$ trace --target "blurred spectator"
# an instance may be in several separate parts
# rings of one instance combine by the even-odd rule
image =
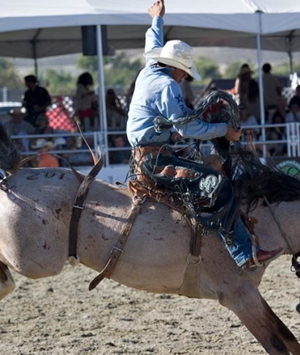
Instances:
[[[27,116],[24,119],[30,123],[36,128],[36,121],[38,116],[42,113],[46,112],[47,107],[51,105],[51,97],[46,89],[38,85],[37,77],[33,75],[29,75],[24,77],[25,84],[28,89],[25,91],[23,100],[22,104],[26,109]]]
[[[242,141],[245,143],[244,148],[247,151],[256,151],[260,153],[261,153],[261,148],[260,146],[255,144],[255,143],[257,140],[256,134],[255,134],[254,130],[249,128],[244,128],[243,131]]]
[[[75,109],[81,125],[81,129],[85,132],[94,131],[98,129],[98,101],[93,87],[94,83],[92,75],[88,72],[84,72],[78,77],[76,90],[75,97]]]
[[[122,106],[120,100],[113,89],[108,89],[106,93],[106,102],[107,120],[107,124],[108,130],[114,131],[117,130],[125,130],[126,128],[127,116],[126,112]]]
[[[289,105],[291,105],[295,104],[299,106],[300,108],[300,85],[299,85],[296,87],[295,94],[291,99],[289,103]]]
[[[267,121],[278,107],[278,102],[281,96],[281,93],[282,89],[278,77],[274,75],[271,73],[272,67],[270,63],[265,63],[262,67],[263,74],[262,77],[263,85],[264,99],[264,103],[266,115]]]
[[[274,113],[272,117],[272,119],[274,115],[280,115],[282,119],[282,120],[284,123],[286,119],[286,115],[289,113],[289,109],[287,107],[287,101],[286,97],[283,96],[279,99],[278,104],[278,108]],[[271,122],[272,123],[273,119]]]
[[[285,126],[278,127],[277,125],[284,124],[285,122],[285,115],[283,116],[281,112],[278,109],[273,115],[271,121],[272,124],[274,124],[274,127],[268,128],[266,131],[266,140],[278,140],[278,141],[287,139],[286,138],[285,130]],[[270,156],[280,156],[284,155],[287,151],[287,148],[285,143],[276,143],[274,144],[268,144],[267,147]]]
[[[236,100],[239,104],[243,105],[247,105],[247,99],[248,93],[249,81],[251,80],[253,71],[250,69],[249,65],[245,63],[245,64],[242,65],[235,81],[235,83],[234,87],[231,91],[232,94],[236,96]]]
[[[44,167],[58,167],[60,166],[59,161],[57,157],[50,153],[50,150],[53,150],[55,147],[54,143],[43,138],[41,138],[36,140],[36,141],[31,143],[31,148],[37,152],[38,156],[33,160],[32,161],[32,166],[41,168]]]
[[[256,80],[255,79],[251,79],[249,80],[248,89],[247,99],[246,101],[247,107],[249,114],[255,117],[260,124],[260,119],[261,115],[260,110],[259,88],[259,86]]]
[[[26,110],[24,107],[20,108],[21,107],[17,107],[10,110],[9,113],[11,119],[5,123],[4,124],[5,127],[9,135],[14,136],[30,135],[35,133],[35,127],[34,127],[28,122],[23,120],[26,114]],[[20,139],[16,139],[17,146],[20,151],[28,151],[29,149],[29,139],[27,138],[24,138]]]
[[[82,145],[82,139],[79,137],[72,136],[68,136],[65,143],[64,150],[66,150],[66,153],[63,153],[62,156],[64,158],[61,162],[62,166],[67,166],[71,165],[72,166],[93,165],[93,161],[90,152],[82,152],[82,149],[86,147]]]
[[[182,81],[181,86],[182,91],[183,95],[183,98],[187,107],[194,109],[193,103],[194,99],[194,95],[191,83],[193,80],[193,79],[190,75],[186,75],[188,76]]]
[[[35,133],[38,134],[52,134],[54,133],[54,129],[50,126],[49,125],[49,118],[43,113],[41,113],[37,118],[36,122],[36,126]]]
[[[110,163],[113,164],[128,164],[131,154],[131,149],[123,149],[126,147],[130,147],[130,146],[125,135],[117,135],[112,138],[112,147],[116,148],[120,148],[120,150],[118,150],[110,152]]]
[[[246,127],[258,125],[258,122],[256,118],[248,112],[247,107],[244,105],[240,105],[239,107],[240,117],[240,121],[242,129],[247,128],[247,132],[250,130]],[[251,128],[254,140],[255,139],[257,139],[260,134],[260,129],[258,128]]]
[[[300,108],[297,104],[293,103],[295,104],[290,105],[292,104],[289,105],[289,114],[288,112],[285,118],[285,122],[288,123],[296,122],[300,122]]]

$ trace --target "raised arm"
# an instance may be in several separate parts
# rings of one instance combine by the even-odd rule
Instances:
[[[153,4],[148,10],[149,15],[153,18],[157,16],[163,17],[165,13],[165,11],[164,0],[160,0],[153,3]]]
[[[153,5],[148,9],[148,13],[152,18],[152,23],[151,28],[148,29],[146,33],[145,49],[145,53],[156,48],[158,48],[163,47],[164,43],[163,42],[163,17],[165,13],[165,11],[164,0],[160,0],[153,3]]]

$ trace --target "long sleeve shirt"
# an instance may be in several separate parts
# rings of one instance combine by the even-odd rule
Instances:
[[[127,134],[129,142],[133,147],[141,145],[158,145],[170,143],[170,138],[172,131],[176,130],[185,138],[207,140],[226,135],[227,130],[227,124],[223,123],[208,123],[199,119],[194,120],[184,124],[176,124],[177,120],[192,112],[189,108],[185,105],[180,85],[172,78],[172,68],[156,66],[156,61],[148,60],[145,67],[140,73],[137,78],[134,92],[130,106],[127,125]],[[153,49],[163,47],[163,21],[162,17],[158,16],[153,18],[151,27],[146,31],[145,53]],[[154,119],[159,116],[164,117],[171,121],[174,124],[170,128],[158,133],[154,128]]]

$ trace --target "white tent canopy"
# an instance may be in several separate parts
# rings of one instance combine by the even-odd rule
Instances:
[[[103,69],[101,25],[107,26],[108,42],[112,48],[132,48],[143,47],[145,30],[150,25],[150,20],[146,10],[151,5],[152,1],[140,0],[132,0],[128,2],[121,0],[0,0],[0,55],[20,57],[37,58],[77,52],[81,52],[81,26],[96,25],[97,29],[97,39],[100,92],[104,93]],[[232,0],[225,2],[221,0],[210,0],[205,2],[197,0],[165,0],[166,7],[165,26],[165,39],[181,39],[194,46],[229,46],[249,48],[257,48],[259,68],[261,63],[260,53],[262,49],[285,51],[291,56],[291,52],[300,50],[300,2],[296,0]],[[105,100],[102,96],[101,109],[102,122],[105,126]],[[263,100],[263,93],[260,89],[261,108]],[[262,80],[260,72],[259,83],[262,89]],[[262,123],[264,123],[264,114],[262,109]]]
[[[111,49],[130,48],[142,48],[144,44],[144,34],[150,22],[146,9],[151,5],[151,1],[141,0],[133,0],[129,3],[122,0],[42,0],[9,0],[0,0],[1,11],[0,16],[0,55],[5,56],[32,58],[38,58],[63,54],[81,52],[81,26],[92,25],[107,25],[108,44]],[[257,48],[257,35],[261,34],[261,48],[270,50],[283,51],[300,51],[300,4],[294,0],[281,1],[277,0],[231,0],[226,2],[219,0],[212,0],[205,2],[194,0],[187,0],[183,2],[178,0],[166,0],[165,33],[166,39],[181,39],[194,46],[222,46],[252,48]]]

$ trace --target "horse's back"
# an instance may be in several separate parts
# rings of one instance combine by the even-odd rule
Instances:
[[[68,257],[69,245],[70,223],[73,205],[76,204],[76,196],[81,183],[80,179],[69,169],[51,168],[35,169],[25,168],[19,170],[14,174],[8,177],[0,192],[0,212],[2,217],[0,221],[0,261],[8,265],[16,271],[31,278],[38,278],[58,274],[62,269]],[[112,231],[112,236],[117,235],[118,231],[113,225],[123,225],[131,205],[131,199],[126,193],[118,191],[118,188],[98,180],[93,180],[88,188],[81,217],[78,221],[79,230],[77,235],[78,241],[78,251],[88,260],[94,251],[99,260],[99,252],[94,250],[86,250],[87,238],[99,235],[101,226],[109,222],[108,230]]]

